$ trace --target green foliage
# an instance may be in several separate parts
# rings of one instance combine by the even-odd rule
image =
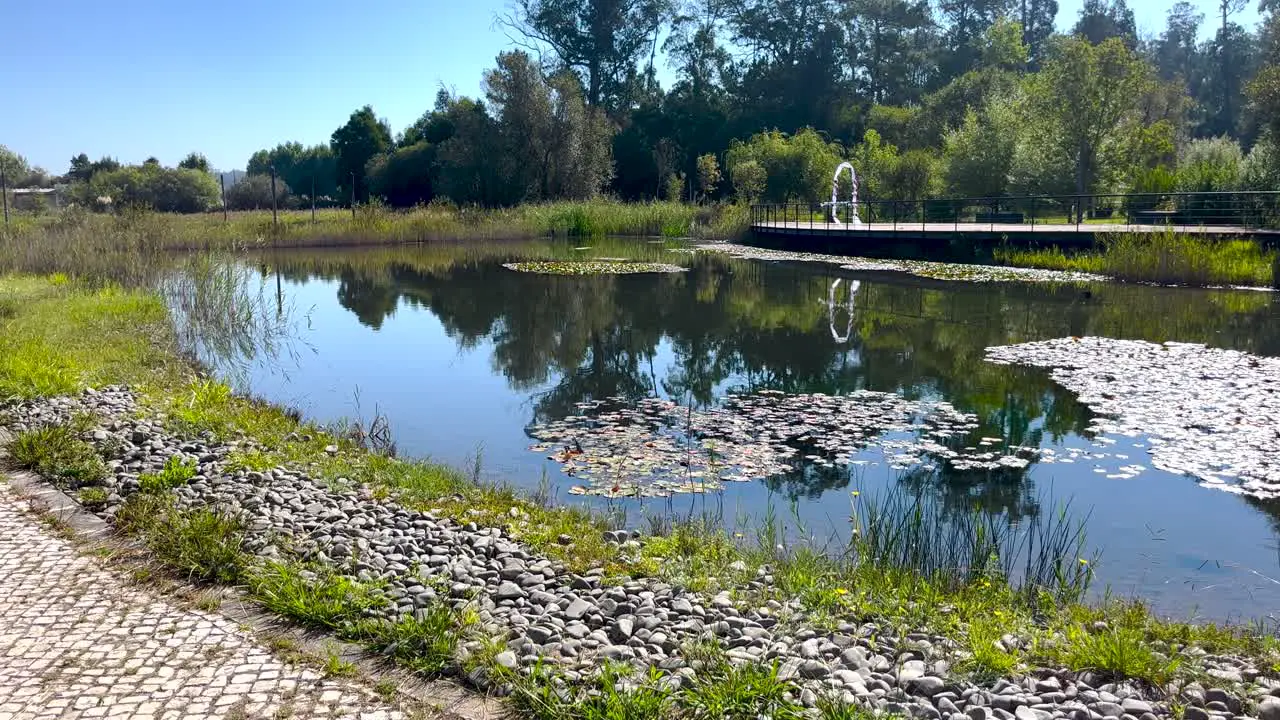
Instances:
[[[1126,134],[1141,126],[1140,102],[1152,85],[1151,69],[1120,39],[1114,37],[1096,45],[1080,38],[1062,38],[1055,45],[1041,72],[1028,76],[1024,84],[1028,103],[1029,141],[1040,149],[1036,154],[1045,161],[1064,163],[1074,172],[1077,192],[1093,190],[1099,180],[1109,177],[1123,157],[1121,150]]]
[[[943,140],[946,190],[950,195],[960,197],[996,197],[1006,194],[1019,136],[1018,120],[1012,108],[1013,100],[999,98],[992,100],[981,113],[972,110],[967,113],[961,126],[948,133]]]
[[[9,188],[19,187],[19,181],[27,176],[30,172],[30,167],[26,158],[0,143],[0,169],[4,174]]]
[[[996,252],[996,261],[1021,266],[1093,272],[1128,281],[1199,286],[1227,285],[1268,286],[1276,282],[1275,271],[1277,252],[1264,249],[1258,242],[1250,240],[1222,240],[1182,234],[1170,231],[1120,234],[1105,238],[1101,250],[1067,254],[1056,248],[1037,250],[1001,250]]]
[[[791,687],[778,678],[778,667],[749,664],[735,667],[726,664],[716,668],[707,668],[697,674],[691,684],[680,693],[680,704],[688,710],[690,720],[755,720],[762,716],[780,720],[798,720],[803,717],[802,709],[786,700],[784,696]]]
[[[757,202],[763,194],[767,183],[767,173],[763,166],[756,160],[746,160],[730,165],[730,177],[739,203],[748,204]]]
[[[1170,681],[1181,664],[1178,658],[1169,658],[1155,651],[1142,628],[1127,624],[1118,624],[1090,630],[1078,624],[1072,624],[1064,629],[1064,641],[1050,653],[1064,665],[1074,671],[1090,670],[1116,677],[1141,679],[1157,687],[1162,687]]]
[[[255,175],[246,176],[234,185],[227,188],[225,196],[228,209],[240,211],[249,210],[270,210],[272,206],[272,185],[270,175]],[[281,179],[277,177],[275,201],[278,210],[292,206],[291,188]]]
[[[196,152],[192,152],[179,162],[178,168],[201,171],[208,174],[211,170],[208,160],[204,155]]]
[[[107,477],[108,471],[91,444],[79,439],[77,429],[63,425],[48,425],[20,433],[14,440],[10,449],[13,458],[20,466],[31,469],[52,480],[67,483],[74,487],[96,484]]]
[[[1241,183],[1244,188],[1250,190],[1273,190],[1280,187],[1280,144],[1269,132],[1256,143],[1245,160],[1241,170]]]
[[[840,146],[826,142],[816,131],[807,128],[791,136],[775,131],[754,135],[747,142],[735,141],[729,148],[726,161],[740,196],[744,196],[746,188],[739,185],[741,164],[753,161],[763,168],[767,180],[761,198],[766,202],[807,201],[822,197],[829,190],[831,179],[835,169],[844,158]]]
[[[176,507],[170,494],[141,492],[130,495],[121,506],[113,520],[121,532],[140,537],[158,560],[189,579],[204,582],[234,584],[241,580],[249,558],[243,549],[244,533],[239,519],[226,512],[206,508],[188,509]]]
[[[331,569],[321,566],[309,566],[271,561],[250,570],[244,577],[252,594],[268,610],[318,628],[340,630],[367,619],[367,612],[382,602],[381,588],[377,585],[362,583],[336,573]]]
[[[95,511],[102,509],[108,501],[109,497],[109,493],[105,488],[99,487],[84,487],[77,492],[76,498],[79,503],[86,508]]]
[[[182,168],[164,168],[155,163],[95,172],[89,182],[76,186],[71,195],[81,204],[92,207],[97,206],[99,198],[109,199],[109,206],[117,209],[142,208],[163,212],[190,213],[204,212],[220,204],[220,188],[217,181],[205,171]]]
[[[41,338],[26,338],[0,337],[0,398],[19,398],[26,399],[71,394],[80,388],[80,378],[76,368]],[[0,314],[0,322],[4,319]]]
[[[1184,192],[1210,192],[1234,190],[1239,188],[1244,160],[1239,144],[1228,137],[1202,138],[1193,140],[1184,148],[1178,163],[1177,174],[1177,189]]]
[[[362,641],[372,649],[419,673],[428,674],[440,673],[453,662],[458,643],[472,620],[442,602],[437,602],[392,622],[370,619],[360,620],[343,629],[343,635]]]
[[[965,630],[966,649],[971,653],[970,658],[960,664],[961,669],[981,677],[1008,677],[1017,665],[1019,656],[1003,647],[1002,637],[1010,629],[996,617],[981,617],[972,619]]]
[[[387,151],[392,145],[391,131],[385,120],[380,120],[375,116],[371,106],[367,105],[352,113],[346,124],[334,131],[330,143],[336,162],[337,183],[342,192],[342,201],[347,202],[354,197],[356,202],[366,202],[369,197],[366,169],[370,161],[380,154]]]
[[[709,153],[697,157],[697,172],[698,188],[703,199],[714,197],[722,179],[720,169],[715,155]]]
[[[162,493],[186,484],[196,475],[196,465],[194,461],[188,461],[176,455],[169,458],[160,472],[155,474],[142,473],[138,476],[139,490],[144,493]]]

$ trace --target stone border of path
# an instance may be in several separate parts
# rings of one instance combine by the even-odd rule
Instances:
[[[353,664],[357,668],[356,682],[371,685],[380,679],[396,682],[398,696],[427,713],[434,720],[502,720],[510,717],[509,709],[498,699],[480,694],[448,680],[427,680],[403,669],[353,643],[343,641],[326,633],[301,627],[260,608],[238,588],[218,586],[221,602],[215,613],[245,628],[255,640],[267,647],[285,638],[296,647],[301,657],[318,658],[336,652],[342,661]],[[83,507],[71,497],[33,472],[13,468],[8,449],[13,434],[0,426],[0,482],[5,482],[33,505],[33,510],[53,519],[70,534],[69,539],[83,555],[87,547],[106,547],[132,553],[144,552],[139,545],[114,533],[106,521]],[[179,606],[189,605],[191,600],[183,595],[203,592],[201,588],[169,577],[173,584],[166,587],[153,583],[146,583],[147,589]],[[104,567],[105,571],[120,574],[121,567]],[[142,561],[126,561],[127,566],[142,567]],[[134,579],[122,578],[122,582],[136,584]]]

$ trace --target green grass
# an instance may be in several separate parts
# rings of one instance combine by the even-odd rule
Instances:
[[[329,568],[280,562],[267,562],[246,572],[245,582],[256,600],[269,610],[313,627],[330,630],[339,630],[366,619],[370,610],[382,603],[381,586],[374,584],[363,583],[336,573]]]
[[[359,640],[372,650],[388,657],[416,672],[429,675],[437,674],[453,664],[458,644],[475,619],[468,614],[460,613],[442,602],[438,602],[392,622],[377,620],[359,621],[343,629],[343,635]]]
[[[1277,273],[1280,261],[1276,251],[1267,250],[1254,240],[1208,238],[1168,231],[1118,234],[1102,239],[1100,249],[1067,254],[1057,247],[1036,250],[998,249],[995,255],[996,261],[1010,265],[1096,273],[1127,281],[1198,286],[1234,285],[1247,286],[1274,286],[1280,283]]]
[[[1153,648],[1149,634],[1142,627],[1124,624],[1116,624],[1097,629],[1088,629],[1081,625],[1070,625],[1064,630],[1065,639],[1061,644],[1048,651],[1048,655],[1057,659],[1072,671],[1090,670],[1114,678],[1133,678],[1145,681],[1155,687],[1162,687],[1173,679],[1181,663],[1180,659],[1166,657]]]
[[[89,510],[96,511],[101,509],[107,504],[109,497],[109,493],[105,488],[99,487],[86,487],[80,489],[76,495],[77,502]]]
[[[162,493],[186,484],[196,475],[196,464],[193,460],[189,461],[177,456],[173,456],[168,459],[160,472],[154,474],[144,473],[139,475],[138,480],[140,491],[146,493]]]
[[[142,492],[129,496],[117,512],[116,523],[122,531],[140,537],[158,560],[187,579],[209,583],[235,584],[241,580],[249,561],[243,549],[243,529],[239,521],[228,513],[210,509],[184,509],[176,507],[166,494]]]
[[[20,466],[34,470],[51,479],[75,487],[96,484],[106,478],[108,470],[91,444],[79,439],[76,428],[68,426],[46,426],[20,433],[13,441],[10,451],[14,459]]]

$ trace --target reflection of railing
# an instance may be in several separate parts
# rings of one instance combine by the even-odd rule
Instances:
[[[984,198],[952,198],[897,200],[861,198],[856,202],[754,204],[751,209],[751,223],[756,226],[786,228],[819,228],[842,225],[849,230],[893,230],[919,228],[944,231],[949,223],[957,230],[1061,231],[1069,227],[1079,230],[1116,231],[1132,228],[1170,227],[1174,229],[1210,232],[1219,227],[1226,230],[1253,229],[1280,230],[1280,191],[1244,191],[1236,192],[1099,194],[1049,195]],[[862,224],[854,225],[854,212]]]
[[[836,294],[838,286],[842,283],[842,278],[837,278],[832,283],[829,290],[828,306],[829,326],[833,339],[838,344],[843,344],[849,341],[853,333],[854,313],[854,301],[860,285],[860,281],[854,280],[850,281],[845,309],[846,313],[846,328],[843,336],[838,333],[835,326],[835,317],[837,309]]]

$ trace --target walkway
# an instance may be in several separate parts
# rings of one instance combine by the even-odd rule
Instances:
[[[314,670],[282,662],[229,619],[213,614],[185,608],[102,567],[103,560],[80,552],[73,544],[54,535],[26,506],[0,472],[0,720],[59,718],[192,718],[263,719],[357,718],[363,720],[397,720],[404,716],[357,683],[326,678]]]

